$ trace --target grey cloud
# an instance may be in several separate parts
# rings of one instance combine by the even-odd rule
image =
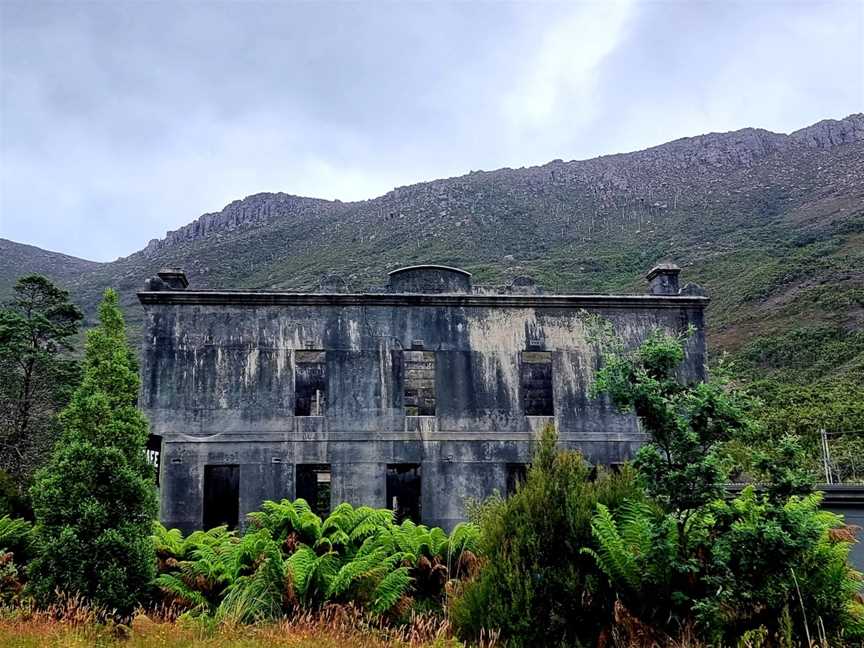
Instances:
[[[266,190],[345,199],[370,198],[398,185],[485,168],[578,158],[639,148],[681,136],[753,125],[786,131],[826,117],[840,117],[864,107],[864,9],[860,3],[654,3],[591,5],[568,3],[466,3],[112,2],[4,2],[0,11],[0,236],[103,261],[139,249],[150,239],[243,195]]]

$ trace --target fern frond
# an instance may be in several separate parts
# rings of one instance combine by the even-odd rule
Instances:
[[[301,513],[299,521],[299,525],[297,530],[309,544],[313,544],[322,536],[322,523],[320,517],[310,511]]]
[[[401,597],[406,594],[412,582],[412,578],[409,575],[408,569],[404,567],[400,567],[391,572],[384,577],[373,592],[371,610],[375,614],[383,614],[392,608]]]
[[[286,572],[285,565],[278,548],[274,550],[275,542],[272,547],[268,547],[260,558],[257,567],[251,574],[238,577],[226,590],[225,596],[217,611],[217,619],[227,620],[239,623],[255,622],[274,619],[281,615],[286,591]]]
[[[348,591],[353,583],[362,578],[370,576],[380,567],[385,556],[383,551],[378,550],[363,557],[352,560],[341,566],[328,585],[326,592],[326,596],[328,599],[342,594]]]
[[[306,545],[302,545],[287,559],[287,566],[293,581],[297,594],[302,597],[305,597],[316,567],[317,566],[318,556],[313,549]]]
[[[583,549],[583,552],[593,557],[601,569],[612,582],[621,583],[634,590],[638,588],[639,578],[636,569],[636,562],[619,530],[614,518],[607,507],[602,504],[597,504],[597,512],[592,518],[592,533],[598,544],[598,550]]]
[[[306,513],[313,513],[311,507],[305,499],[301,498],[296,498],[293,505],[295,511],[299,518]]]
[[[32,525],[29,521],[4,515],[0,520],[0,554],[10,550],[16,554],[30,548],[35,541],[35,536]]]
[[[155,579],[154,584],[162,591],[175,599],[182,604],[192,609],[205,608],[209,608],[209,603],[205,596],[199,591],[191,587],[181,578],[172,574],[161,574]]]
[[[171,557],[177,559],[183,558],[184,540],[182,533],[179,529],[168,529],[157,521],[153,525],[153,530],[151,536],[157,555],[166,558]],[[2,530],[0,530],[0,548],[2,548]],[[2,528],[2,520],[0,520],[0,528]]]

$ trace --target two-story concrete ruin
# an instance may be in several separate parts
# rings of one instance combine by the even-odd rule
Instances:
[[[556,426],[562,446],[581,450],[592,463],[615,464],[630,458],[644,439],[634,416],[617,414],[604,399],[592,399],[588,393],[600,361],[597,347],[589,338],[589,315],[606,318],[628,345],[636,344],[655,328],[678,332],[693,327],[682,377],[692,380],[703,376],[705,359],[704,312],[708,300],[697,286],[678,287],[678,268],[662,264],[649,273],[647,295],[551,295],[524,278],[498,289],[474,287],[469,272],[441,266],[420,266],[391,271],[387,287],[378,292],[351,293],[339,278],[330,277],[314,293],[192,290],[180,270],[161,271],[138,296],[146,311],[141,403],[150,420],[160,459],[161,516],[165,524],[187,530],[223,523],[236,524],[265,499],[304,497],[320,512],[341,501],[390,508],[428,524],[449,528],[464,517],[464,500],[510,490],[524,473],[538,432],[549,422]]]

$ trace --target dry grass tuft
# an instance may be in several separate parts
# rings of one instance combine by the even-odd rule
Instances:
[[[858,542],[858,536],[862,530],[860,526],[844,524],[845,525],[839,527],[830,529],[829,534],[830,539],[834,542],[841,542],[854,543]]]

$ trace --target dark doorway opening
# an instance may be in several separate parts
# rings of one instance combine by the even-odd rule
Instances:
[[[395,522],[400,523],[407,518],[419,524],[421,520],[421,466],[417,464],[387,464],[386,491],[387,507],[394,511]]]
[[[205,530],[226,524],[230,530],[237,528],[239,520],[239,465],[205,465],[204,482],[203,525]]]
[[[551,352],[543,351],[526,351],[521,354],[520,378],[524,412],[528,416],[554,416],[552,372],[552,357]]]
[[[295,416],[323,416],[326,408],[327,380],[326,373],[326,353],[322,351],[308,351],[297,351],[295,361]]]
[[[506,495],[509,496],[515,493],[520,484],[524,483],[527,476],[528,465],[523,463],[508,463],[506,466],[507,472]]]
[[[313,512],[322,517],[328,516],[330,509],[331,485],[331,469],[329,464],[297,464],[296,469],[296,497],[306,500]]]

